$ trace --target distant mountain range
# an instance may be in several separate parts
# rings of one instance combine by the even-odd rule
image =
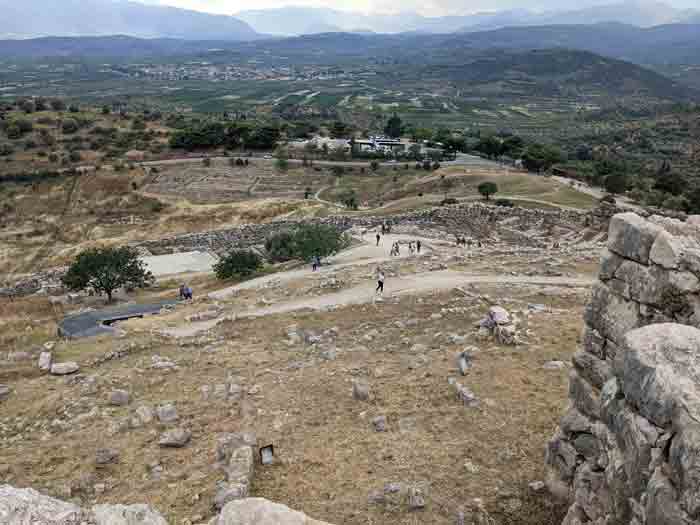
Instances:
[[[684,64],[700,64],[700,25],[673,24],[644,28],[614,23],[591,25],[562,25],[511,27],[487,31],[476,31],[444,35],[436,34],[404,33],[400,34],[344,33],[328,32],[298,37],[263,39],[252,42],[238,42],[229,40],[141,39],[123,36],[99,37],[53,37],[34,39],[0,41],[0,56],[32,58],[45,57],[144,57],[235,54],[235,59],[261,58],[268,62],[273,59],[282,64],[324,63],[328,64],[377,59],[393,62],[409,56],[416,61],[453,56],[458,59],[491,49],[524,50],[560,48],[582,50],[643,65]]]
[[[677,9],[662,2],[642,0],[631,0],[626,2],[574,10],[539,13],[521,9],[482,13],[460,16],[427,17],[411,12],[388,15],[368,15],[323,8],[293,7],[259,10],[248,10],[237,13],[236,17],[248,23],[258,32],[273,35],[297,35],[336,31],[352,32],[359,28],[379,33],[419,32],[424,33],[449,33],[461,31],[478,31],[512,26],[594,24],[605,22],[615,22],[642,27],[649,27],[663,24],[680,23],[696,23],[700,17],[700,10]]]
[[[42,36],[85,36],[121,34],[145,38],[169,38],[207,40],[251,40],[260,37],[248,24],[231,16],[215,15],[170,7],[151,5],[125,0],[0,0],[0,38],[30,38]]]

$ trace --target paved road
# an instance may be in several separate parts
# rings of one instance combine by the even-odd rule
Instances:
[[[81,313],[64,318],[58,325],[59,336],[70,338],[75,338],[114,333],[114,328],[108,325],[116,321],[159,313],[163,306],[177,304],[177,300],[166,300],[147,304],[129,304]]]

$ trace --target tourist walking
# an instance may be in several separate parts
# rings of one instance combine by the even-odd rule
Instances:
[[[381,268],[377,268],[377,280],[378,284],[374,294],[379,293],[383,294],[384,289],[385,275]]]
[[[410,255],[412,256],[414,253],[414,246],[412,241],[410,241],[408,246],[409,254]]]
[[[380,233],[377,233],[376,236],[376,246],[379,246],[379,242],[380,244],[381,237]]]
[[[317,255],[313,257],[312,262],[312,271],[315,272],[318,270],[321,265],[320,257]]]
[[[418,254],[422,253],[421,252],[421,241],[419,240],[417,241],[416,242],[416,249]]]

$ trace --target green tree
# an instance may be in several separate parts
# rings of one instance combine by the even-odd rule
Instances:
[[[324,257],[336,253],[347,246],[347,239],[345,235],[332,225],[314,224],[302,224],[290,231],[279,232],[267,238],[265,244],[265,248],[270,261],[281,262],[295,259],[310,260],[315,256]]]
[[[64,285],[73,290],[91,289],[98,293],[103,293],[107,295],[108,301],[112,301],[114,291],[122,287],[141,288],[148,286],[154,279],[150,271],[146,270],[144,263],[140,260],[138,252],[132,247],[108,247],[106,248],[92,248],[81,252],[70,266],[62,280]]]
[[[64,101],[60,99],[52,99],[50,103],[52,109],[57,112],[66,110],[66,106]]]
[[[345,137],[348,133],[349,129],[347,125],[341,121],[337,120],[333,122],[333,123],[330,129],[330,133],[331,137],[335,139],[339,139]]]
[[[397,138],[401,136],[402,128],[402,121],[400,117],[395,113],[388,121],[385,128],[385,134],[390,137]]]
[[[489,158],[496,158],[502,154],[502,143],[497,137],[493,136],[483,137],[474,147],[474,151],[475,150],[485,155]]]
[[[536,143],[528,146],[524,151],[522,157],[523,166],[529,171],[534,172],[540,172],[545,171],[552,167],[553,165],[562,161],[563,157],[561,150],[555,147]]]
[[[625,192],[628,188],[628,179],[625,173],[621,171],[617,171],[608,175],[604,178],[603,185],[606,191],[613,194],[619,194]]]
[[[380,166],[378,161],[374,160],[372,162],[371,160],[370,166],[373,172],[378,170]]]
[[[496,183],[489,181],[481,183],[478,187],[478,191],[487,201],[490,200],[490,197],[498,192],[498,187]]]
[[[346,236],[341,233],[335,226],[320,224],[308,224],[298,226],[294,233],[294,239],[295,249],[297,257],[303,260],[308,261],[316,256],[321,257],[325,257],[336,253],[347,246]]]
[[[218,279],[225,279],[246,277],[251,275],[262,267],[262,261],[259,255],[249,250],[234,250],[228,254],[225,258],[215,264],[213,268]]]

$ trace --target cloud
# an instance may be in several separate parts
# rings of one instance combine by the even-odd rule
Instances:
[[[450,14],[468,14],[478,12],[518,8],[525,8],[539,11],[577,9],[596,5],[621,3],[626,0],[466,0],[403,0],[398,10],[396,2],[388,0],[258,0],[253,4],[243,0],[139,0],[144,3],[164,5],[222,14],[234,14],[242,10],[274,8],[292,5],[310,7],[322,7],[366,13],[395,13],[399,10],[403,12],[414,11],[426,16],[436,16]],[[696,7],[696,0],[666,0],[666,2],[676,7]]]

